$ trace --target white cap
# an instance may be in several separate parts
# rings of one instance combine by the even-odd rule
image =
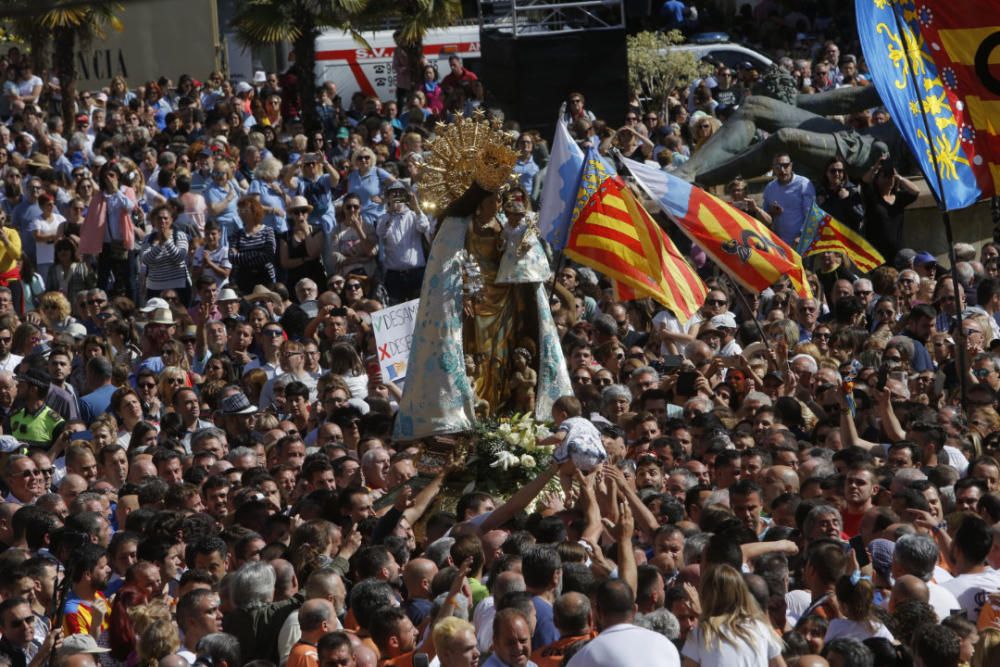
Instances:
[[[261,70],[254,71],[252,82],[258,84],[267,82],[266,76],[265,72]]]
[[[710,320],[711,327],[716,329],[723,328],[738,328],[738,325],[733,314],[729,312],[712,317]]]
[[[170,309],[170,305],[163,299],[158,297],[154,297],[147,300],[146,305],[139,310],[142,312],[149,313],[157,309]]]
[[[66,326],[63,332],[64,333],[69,335],[76,339],[81,339],[87,337],[87,330],[85,326],[77,322],[73,322]]]

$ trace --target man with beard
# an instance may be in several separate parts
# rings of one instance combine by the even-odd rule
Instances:
[[[429,219],[420,208],[415,194],[397,180],[386,189],[388,203],[387,212],[379,218],[376,224],[376,234],[382,245],[384,253],[386,291],[395,304],[419,297],[426,263],[423,243],[430,230]]]
[[[111,574],[111,569],[106,549],[95,544],[87,543],[74,550],[70,571],[67,576],[71,576],[72,585],[64,606],[63,631],[65,635],[80,634],[89,634],[103,647],[108,647],[107,631],[109,626],[109,605],[101,591],[106,588]]]

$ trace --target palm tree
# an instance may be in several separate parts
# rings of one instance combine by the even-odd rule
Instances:
[[[122,10],[122,6],[110,0],[95,0],[84,4],[76,0],[53,0],[40,7],[31,0],[20,0],[7,5],[21,5],[22,12],[18,12],[13,25],[15,33],[23,36],[31,43],[35,62],[45,62],[42,59],[46,37],[50,35],[53,51],[53,71],[59,80],[61,91],[61,113],[64,125],[64,133],[68,136],[75,127],[76,70],[75,63],[77,48],[85,45],[95,38],[104,38],[104,28],[109,25],[120,32],[122,25],[115,12]]]
[[[322,29],[328,27],[339,27],[350,30],[352,16],[363,11],[370,0],[241,0],[235,16],[232,22],[242,42],[251,45],[288,41],[292,43],[295,62],[297,89],[303,123],[307,132],[316,130],[319,125],[316,112],[315,61],[315,42]]]

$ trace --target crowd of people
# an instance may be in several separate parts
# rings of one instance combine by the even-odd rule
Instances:
[[[43,80],[18,49],[9,50],[0,98],[0,427],[0,663],[16,667],[151,667],[555,666],[948,667],[1000,665],[1000,244],[955,245],[957,283],[931,253],[905,247],[902,217],[918,190],[885,158],[855,185],[835,158],[817,183],[795,173],[794,156],[778,153],[761,199],[742,178],[726,187],[730,199],[793,243],[813,201],[873,241],[889,262],[864,275],[839,253],[823,253],[808,274],[813,297],[801,298],[785,279],[759,294],[739,288],[692,246],[690,257],[710,287],[705,303],[688,323],[649,300],[619,302],[607,277],[556,258],[548,299],[574,389],[552,410],[564,438],[595,433],[591,460],[562,456],[507,498],[453,489],[448,478],[463,462],[428,471],[415,487],[422,443],[393,441],[393,420],[403,389],[378,371],[372,314],[419,296],[436,218],[422,207],[418,179],[435,123],[489,108],[482,81],[454,55],[443,78],[434,63],[398,61],[396,98],[354,96],[344,103],[329,81],[317,90],[315,129],[304,126],[293,70],[232,84],[221,73],[134,85],[117,76],[105,90],[79,92],[74,128],[63,126],[57,82]],[[635,96],[620,119],[595,119],[580,92],[567,95],[566,119],[575,138],[674,170],[695,153],[752,91],[758,70],[715,63],[713,72],[674,93],[664,116]],[[803,93],[867,84],[862,60],[821,39],[776,59]],[[546,138],[505,119],[517,139],[516,181],[536,204],[545,183]],[[811,33],[836,23],[762,3],[764,23]],[[855,128],[889,121],[883,109],[849,118]],[[692,20],[683,2],[668,2],[680,23]]]

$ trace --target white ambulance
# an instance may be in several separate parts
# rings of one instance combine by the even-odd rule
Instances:
[[[392,59],[395,48],[391,30],[362,34],[371,48],[366,48],[349,34],[338,30],[323,32],[316,40],[316,74],[318,82],[333,81],[345,107],[349,104],[352,94],[359,91],[368,96],[375,96],[383,100],[395,99],[396,91],[395,74],[392,67]],[[480,56],[480,36],[478,25],[468,25],[429,30],[424,39],[423,50],[429,62],[436,64],[441,78],[449,73],[447,60],[450,55],[458,53],[464,60],[477,60]]]

